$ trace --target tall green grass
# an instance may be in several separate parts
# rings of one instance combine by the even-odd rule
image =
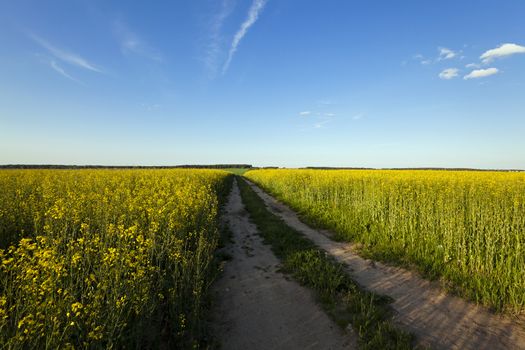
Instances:
[[[247,172],[245,176],[296,209],[310,222],[334,231],[338,239],[363,243],[363,253],[375,258],[407,265],[414,265],[426,275],[432,278],[441,277],[446,280],[449,287],[478,302],[494,308],[519,313],[525,308],[525,173],[490,172],[443,171],[319,170],[256,170]]]

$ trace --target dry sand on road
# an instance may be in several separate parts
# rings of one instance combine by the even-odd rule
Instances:
[[[229,198],[224,218],[233,234],[233,243],[223,249],[232,256],[232,260],[226,263],[221,277],[214,286],[216,305],[212,313],[213,333],[224,349],[356,349],[356,339],[351,331],[344,331],[329,318],[315,301],[311,292],[277,271],[280,263],[268,245],[263,244],[256,227],[250,220],[242,202],[237,184],[235,182]]]

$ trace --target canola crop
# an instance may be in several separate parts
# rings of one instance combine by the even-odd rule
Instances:
[[[44,348],[149,348],[170,347],[185,348],[199,346],[199,333],[204,327],[205,294],[211,282],[211,264],[218,241],[218,206],[231,177],[227,172],[212,170],[179,170],[0,170],[0,345],[9,349]]]
[[[360,243],[362,253],[373,258],[415,267],[431,278],[441,278],[447,287],[477,302],[498,309],[521,314],[525,308],[525,173],[509,172],[398,170],[252,170],[244,175],[297,210],[310,222],[335,232],[336,238]]]

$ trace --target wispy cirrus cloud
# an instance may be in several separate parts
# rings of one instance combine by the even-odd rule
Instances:
[[[206,45],[204,50],[205,52],[202,58],[201,58],[209,72],[212,78],[216,76],[219,66],[219,61],[224,52],[223,48],[225,43],[225,38],[222,32],[222,30],[224,23],[233,11],[235,7],[235,0],[222,0],[220,7],[216,13],[211,18],[209,22],[209,35],[206,39]]]
[[[157,62],[163,62],[164,60],[163,56],[160,51],[154,48],[145,42],[141,37],[131,30],[127,24],[122,21],[123,20],[118,19],[113,22],[113,31],[119,43],[122,53],[127,55],[132,54],[138,55]]]
[[[258,18],[260,13],[263,9],[267,2],[267,0],[254,0],[249,10],[248,15],[244,22],[241,25],[239,29],[234,36],[228,54],[225,64],[223,66],[222,73],[225,74],[228,69],[241,41],[246,34],[250,27],[254,25]]]
[[[338,113],[327,112],[313,111],[306,110],[298,113],[300,116],[309,117],[302,120],[308,120],[309,126],[301,130],[318,129],[324,129],[328,127],[328,124],[344,122],[346,120],[350,120],[357,121],[365,118],[366,114],[361,112],[353,115],[341,115]]]
[[[317,101],[317,105],[322,106],[327,106],[334,105],[335,103],[334,101],[327,99],[323,99],[325,100],[321,100]]]
[[[414,59],[418,61],[423,65],[427,65],[432,63],[432,60],[427,58],[421,54],[417,54],[413,56],[413,60]]]
[[[319,117],[324,117],[331,118],[336,116],[336,114],[335,113],[327,112],[322,113],[320,112],[315,112],[308,110],[298,112],[299,116],[304,116],[304,117],[312,115]]]
[[[474,79],[486,77],[497,74],[500,71],[496,68],[489,68],[487,69],[480,69],[474,70],[468,74],[464,76],[465,81],[466,80],[470,79]]]
[[[324,128],[326,124],[332,121],[331,119],[327,119],[320,121],[314,124],[314,128],[318,129],[320,128]]]
[[[49,53],[57,59],[74,66],[99,73],[102,73],[102,70],[81,56],[57,47],[51,44],[47,41],[31,33],[30,36],[37,44],[46,49]]]
[[[512,55],[521,53],[525,53],[525,47],[512,43],[505,43],[496,48],[488,50],[481,55],[480,58],[484,64],[490,63],[496,59]]]
[[[148,111],[152,111],[158,109],[162,107],[162,105],[158,103],[152,103],[154,104],[148,103],[143,103],[142,102],[141,107]]]
[[[479,68],[481,67],[480,64],[474,63],[470,63],[464,66],[467,68]]]
[[[54,70],[66,78],[73,81],[78,83],[83,84],[83,82],[73,77],[66,72],[55,60],[51,60],[49,63],[52,69]]]

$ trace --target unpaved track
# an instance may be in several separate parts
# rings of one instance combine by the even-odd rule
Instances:
[[[250,222],[248,214],[244,209],[237,184],[234,182],[224,217],[233,233],[233,242],[225,250],[232,256],[232,260],[226,263],[223,275],[213,287],[216,294],[217,305],[213,313],[213,332],[221,344],[222,349],[356,349],[355,338],[348,332],[344,332],[335,324],[328,317],[315,302],[311,293],[293,281],[287,280],[284,275],[276,271],[279,266],[279,261],[274,255],[268,245],[264,245],[257,232],[256,226]]]
[[[355,281],[368,290],[392,297],[395,301],[391,304],[396,313],[394,321],[405,329],[416,335],[419,344],[436,349],[525,349],[525,327],[523,322],[507,316],[495,315],[484,308],[468,302],[463,299],[446,294],[437,284],[423,279],[416,273],[361,258],[353,250],[351,244],[333,241],[327,237],[327,231],[313,229],[300,221],[296,213],[252,183],[248,182],[272,212],[280,217],[290,226],[302,233],[320,247],[348,266],[348,271]]]

